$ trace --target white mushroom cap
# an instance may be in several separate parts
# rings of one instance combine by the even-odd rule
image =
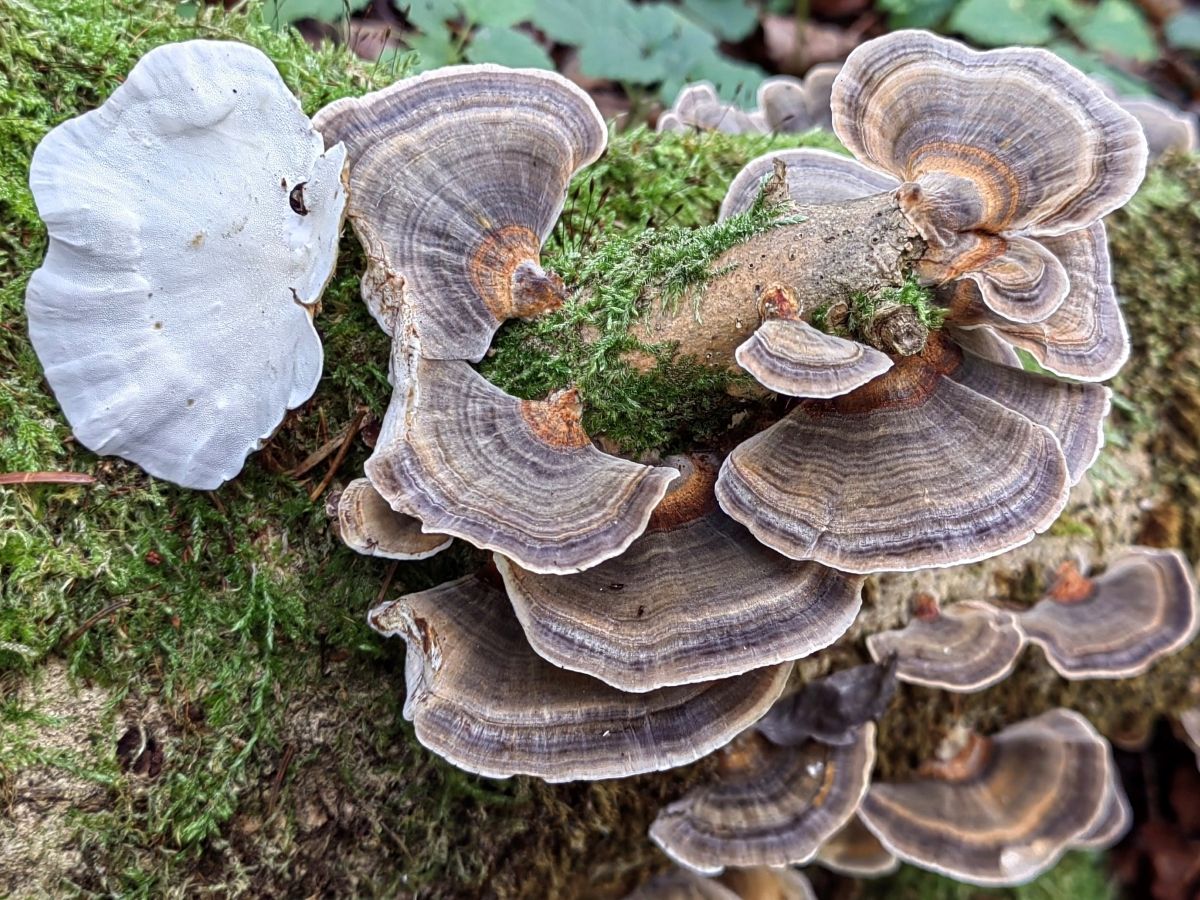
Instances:
[[[26,298],[30,335],[51,386],[80,442],[100,454],[123,456],[156,476],[188,487],[211,489],[234,476],[290,410],[312,396],[322,371],[322,350],[311,313],[333,269],[346,195],[341,179],[345,153],[340,145],[327,150],[269,59],[255,48],[231,42],[192,41],[159,47],[144,56],[103,106],[56,127],[36,148],[29,183],[51,238],[45,262],[31,279]]]

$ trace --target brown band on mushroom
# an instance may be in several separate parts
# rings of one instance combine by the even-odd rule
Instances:
[[[958,692],[975,692],[997,683],[1011,673],[1026,641],[1013,615],[980,601],[963,601],[944,608],[932,615],[917,613],[904,629],[876,633],[867,637],[867,646],[872,658],[878,662],[894,654],[897,659],[896,677],[901,681]]]
[[[621,555],[578,574],[558,576],[536,575],[498,556],[496,561],[519,619],[534,650],[555,665],[592,675],[622,690],[640,692],[666,686],[730,676],[769,664],[802,658],[831,644],[847,630],[860,608],[862,579],[845,575],[816,564],[792,561],[766,548],[718,509],[712,494],[715,466],[706,460],[667,460],[685,471],[653,515],[650,528]]]
[[[1067,463],[1071,485],[1076,484],[1096,460],[1104,442],[1103,426],[1111,407],[1111,390],[1095,384],[1069,382],[1015,368],[996,364],[966,352],[959,366],[947,375],[958,383],[1047,428],[1057,438]]]
[[[1092,593],[1083,600],[1072,592],[1065,603],[1049,597],[1019,615],[1019,622],[1031,641],[1041,646],[1050,665],[1067,679],[1122,678],[1140,675],[1158,659],[1178,650],[1191,641],[1197,631],[1197,605],[1195,583],[1190,565],[1177,551],[1135,548],[1121,557],[1102,575],[1091,579]]]
[[[1070,293],[1067,301],[1045,320],[1024,325],[1011,322],[987,309],[974,283],[959,281],[941,298],[950,308],[948,322],[970,328],[991,326],[1006,340],[1030,353],[1046,369],[1060,375],[1086,381],[1103,381],[1116,374],[1128,357],[1130,348],[1126,327],[1111,284],[1111,271],[1104,225],[1098,221],[1093,226],[1063,236],[1041,238],[1040,242],[1062,261],[1070,282]]]
[[[552,781],[619,777],[660,770],[694,761],[725,743],[757,719],[782,691],[791,666],[767,667],[737,678],[629,695],[584,675],[558,669],[532,651],[502,592],[481,578],[469,576],[373,609],[368,620],[381,634],[402,636],[407,644],[405,717],[413,722],[420,743],[463,769],[494,778],[526,773]]]
[[[856,878],[878,877],[894,873],[900,866],[899,860],[886,850],[876,837],[863,824],[856,814],[836,833],[821,846],[814,859],[816,863],[836,873]]]
[[[775,745],[795,747],[813,739],[829,745],[845,745],[853,741],[859,726],[883,716],[893,698],[896,686],[895,671],[896,661],[891,659],[883,664],[869,664],[838,670],[827,676],[808,682],[798,691],[780,699],[756,725],[755,729]]]
[[[729,773],[695,789],[660,813],[651,827],[650,836],[674,861],[704,873],[717,873],[727,866],[778,866],[803,863],[813,858],[823,843],[850,819],[866,792],[875,754],[875,726],[871,722],[855,730],[851,743],[839,748],[811,741],[797,747],[780,747],[764,742],[752,734],[739,740],[756,742],[747,768]]]
[[[1035,234],[1058,234],[1088,226],[1129,199],[1142,179],[1146,158],[1145,141],[1135,120],[1107,98],[1093,82],[1052,54],[1041,50],[1009,49],[980,52],[923,31],[898,31],[859,46],[848,58],[833,87],[834,130],[858,159],[920,187],[909,199],[927,240],[945,240],[951,234],[975,229],[994,233],[1028,230]]]
[[[721,507],[769,546],[795,559],[812,559],[849,572],[904,571],[982,560],[1027,542],[1050,525],[1065,506],[1070,482],[1067,462],[1052,432],[946,376],[961,364],[961,352],[938,333],[932,333],[922,355],[898,359],[892,369],[860,389],[832,400],[803,402],[779,422],[738,446],[723,463],[716,490]]]
[[[749,339],[738,347],[735,353],[736,361],[761,384],[774,392],[797,397],[828,398],[841,395],[860,387],[892,367],[892,362],[886,354],[860,343],[824,333],[798,319],[773,318],[765,320]]]
[[[1009,727],[987,741],[990,752],[973,756],[954,779],[925,778],[903,783],[872,785],[858,812],[862,820],[887,849],[902,860],[973,885],[1016,885],[1026,883],[1052,867],[1064,851],[1095,826],[1106,810],[1111,784],[1109,745],[1081,715],[1070,710],[1056,709]]]
[[[733,180],[722,203],[719,216],[721,220],[750,209],[757,198],[764,180],[771,175],[778,160],[784,164],[788,194],[795,203],[802,205],[822,205],[838,203],[895,190],[899,182],[892,176],[873,170],[846,156],[823,150],[805,148],[775,151],[756,158],[744,167]]]
[[[386,500],[422,520],[425,529],[459,537],[479,547],[504,553],[532,572],[573,573],[620,554],[645,529],[649,516],[677,474],[674,469],[645,466],[604,454],[589,442],[578,423],[577,400],[569,390],[541,403],[518,400],[488,382],[464,362],[423,359],[411,338],[394,343],[392,374],[394,396],[373,454],[366,464],[367,475]]]
[[[1085,601],[1093,598],[1096,590],[1095,583],[1084,575],[1075,561],[1067,560],[1060,564],[1056,572],[1055,579],[1047,591],[1047,597],[1061,604],[1067,604]]]
[[[327,512],[336,524],[337,534],[349,548],[364,555],[403,560],[417,560],[429,557],[449,546],[453,539],[445,535],[423,532],[420,521],[393,509],[364,477],[352,481],[339,493],[332,494],[327,502]]]
[[[608,139],[605,123],[587,94],[557,73],[477,65],[444,68],[406,79],[364,97],[340,99],[319,111],[313,121],[328,143],[344,141],[350,163],[349,217],[368,252],[369,267],[403,279],[405,300],[412,305],[426,356],[438,359],[481,359],[499,323],[509,316],[529,316],[554,307],[561,299],[561,287],[537,267],[539,248],[557,219],[571,175],[600,156]],[[390,329],[384,301],[372,288],[383,280],[378,273],[364,280],[364,298],[384,329]]]

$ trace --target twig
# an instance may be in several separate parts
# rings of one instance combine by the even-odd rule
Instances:
[[[96,478],[90,474],[77,472],[57,472],[39,471],[37,472],[17,472],[0,474],[0,485],[41,484],[92,484],[96,482]]]
[[[360,407],[348,428],[342,444],[321,481],[309,494],[310,501],[315,502],[325,491],[348,454],[353,442],[365,419],[368,410],[364,407]]]
[[[59,650],[64,649],[75,641],[99,621],[130,605],[130,600],[126,598],[115,601],[91,616],[78,627],[58,643]]]
[[[284,779],[295,753],[295,746],[289,743],[285,746],[283,756],[273,780],[268,802],[268,810],[273,811],[281,791]]]
[[[384,581],[376,598],[372,608],[376,608],[382,604],[389,589],[392,583],[398,567],[399,560],[393,560],[387,570]]]
[[[345,438],[345,427],[332,438],[328,440],[306,457],[303,461],[286,472],[287,475],[297,478],[302,476],[325,459],[339,447]]]

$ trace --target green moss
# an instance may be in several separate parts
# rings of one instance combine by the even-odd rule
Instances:
[[[1005,889],[981,888],[963,884],[942,876],[905,866],[894,876],[865,882],[862,896],[868,900],[983,900],[987,898],[1007,898],[1017,900],[1115,900],[1117,893],[1104,868],[1100,854],[1074,852],[1065,856],[1056,867],[1034,882],[1021,887]]]

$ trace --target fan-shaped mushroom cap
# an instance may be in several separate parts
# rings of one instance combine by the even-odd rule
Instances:
[[[1058,257],[1067,272],[1071,288],[1068,298],[1049,318],[1030,324],[1017,324],[995,314],[983,303],[977,287],[969,281],[957,281],[948,295],[950,308],[948,321],[967,328],[992,327],[1008,342],[1028,351],[1045,368],[1059,375],[1085,381],[1102,381],[1114,376],[1128,358],[1130,348],[1127,330],[1111,282],[1111,270],[1104,224],[1099,221],[1088,228],[1057,237],[1040,238],[1041,243]]]
[[[1132,809],[1110,751],[1109,765],[1110,771],[1110,783],[1100,818],[1072,843],[1075,847],[1099,850],[1108,849],[1121,840],[1128,832],[1133,822]]]
[[[1067,502],[1069,470],[1056,438],[1049,430],[947,377],[960,366],[963,353],[935,332],[921,354],[897,359],[892,369],[862,388],[830,401],[803,401],[782,420],[738,446],[723,463],[716,490],[721,507],[769,546],[796,559],[813,559],[847,572],[904,571],[978,561],[1027,542],[1052,523]]]
[[[912,620],[902,629],[880,632],[867,637],[867,648],[877,662],[894,654],[897,660],[896,676],[900,681],[958,692],[975,692],[997,683],[1011,673],[1026,641],[1013,615],[981,601],[962,601],[941,609],[930,595],[918,595]]]
[[[800,563],[774,553],[720,511],[712,493],[717,468],[713,459],[699,457],[667,460],[683,472],[651,516],[647,531],[623,554],[576,575],[535,575],[498,556],[496,560],[518,617],[534,650],[552,663],[596,677],[622,690],[640,692],[666,686],[730,676],[765,665],[804,657],[832,643],[848,629],[860,609],[862,580],[812,563]]]
[[[426,531],[451,535],[510,557],[524,568],[541,573],[574,573],[623,552],[645,528],[651,513],[678,472],[671,468],[652,468],[604,454],[594,447],[580,424],[580,407],[575,391],[562,391],[543,401],[522,401],[501,391],[463,362],[422,359],[413,340],[395,342],[392,367],[394,394],[366,472],[375,487],[394,508],[421,520]]]
[[[1059,580],[1039,603],[1019,615],[1019,623],[1030,639],[1042,648],[1050,665],[1068,679],[1123,678],[1141,674],[1160,658],[1190,643],[1197,630],[1196,590],[1190,566],[1178,551],[1136,548],[1119,558],[1103,575],[1093,579],[1082,577],[1070,562],[1061,567]]]
[[[81,443],[98,453],[131,459],[152,475],[187,487],[213,489],[234,476],[290,410],[310,398],[322,372],[322,350],[311,315],[334,266],[345,198],[341,177],[346,150],[338,145],[327,150],[266,55],[242,43],[198,41],[160,46],[145,55],[103,106],[54,128],[39,144],[33,156],[29,183],[51,238],[44,265],[32,275],[25,297],[30,336],[51,387]]]
[[[945,330],[948,337],[961,348],[980,358],[1002,365],[1017,368],[1023,367],[1021,360],[1013,347],[1008,343],[990,326],[979,326],[967,328],[946,324]]]
[[[1117,98],[1118,104],[1138,121],[1145,135],[1151,160],[1155,160],[1169,151],[1184,153],[1194,153],[1199,145],[1196,115],[1175,108],[1169,104],[1154,98]]]
[[[815,128],[833,129],[830,101],[834,79],[841,68],[840,64],[820,64],[810,69],[802,81],[789,76],[779,76],[766,79],[759,87],[757,94],[758,105],[770,130],[779,133],[799,133]]]
[[[756,201],[764,180],[773,174],[777,161],[784,163],[788,195],[798,205],[827,205],[865,197],[896,189],[901,183],[892,176],[875,171],[844,155],[818,149],[803,148],[774,151],[753,159],[734,178],[721,205],[719,218],[722,220],[750,209]]]
[[[838,670],[830,675],[807,683],[797,692],[780,699],[756,725],[756,730],[777,746],[795,747],[813,739],[829,745],[844,746],[856,740],[859,726],[882,717],[890,703],[895,691],[895,660],[891,659],[882,665],[870,664]]]
[[[860,343],[821,332],[803,320],[791,318],[766,318],[759,327],[734,353],[738,364],[769,390],[791,396],[826,399],[845,394],[864,385],[892,367],[892,361],[886,354]]]
[[[855,730],[851,744],[838,748],[812,741],[797,747],[778,747],[750,733],[726,752],[727,771],[711,783],[700,786],[658,814],[649,836],[676,862],[704,873],[718,873],[726,866],[775,866],[806,862],[814,856],[822,843],[845,824],[858,806],[866,790],[874,760],[875,725],[869,723]]]
[[[1087,226],[1128,201],[1141,182],[1146,162],[1146,144],[1136,121],[1105,96],[1097,85],[1048,51],[1025,49],[1008,49],[979,52],[923,31],[897,31],[858,46],[849,56],[833,87],[834,130],[859,160],[911,183],[912,214],[929,225],[925,238],[946,245],[954,234],[976,230],[995,233],[1031,230],[1037,234],[1061,234]]]
[[[608,135],[604,122],[587,93],[554,72],[476,65],[443,68],[401,81],[364,97],[339,99],[317,113],[313,122],[329,142],[344,141],[349,153],[351,197],[348,213],[373,267],[403,280],[405,301],[412,305],[425,356],[438,359],[482,359],[499,324],[511,317],[527,318],[557,307],[562,301],[562,282],[540,269],[540,248],[559,215],[571,176],[601,155]],[[384,330],[392,331],[391,297],[375,288],[379,278],[365,278],[364,298]]]
[[[405,717],[413,722],[420,743],[463,769],[494,778],[526,773],[552,781],[610,778],[660,770],[694,761],[724,744],[759,718],[784,688],[791,664],[765,668],[734,678],[638,694],[623,693],[589,677],[554,667],[531,650],[502,590],[474,575],[372,609],[368,620],[381,634],[402,636],[407,644]]]
[[[864,799],[858,815],[889,851],[905,861],[968,883],[982,885],[1016,885],[1026,883],[1054,865],[1064,851],[1096,824],[1104,813],[1110,786],[1109,745],[1081,715],[1070,710],[1057,709],[1007,728],[991,738],[971,737],[963,751],[952,760],[927,765],[927,777],[904,783],[874,783]]]
[[[1067,463],[1071,485],[1077,483],[1096,460],[1104,443],[1103,426],[1111,407],[1111,391],[1104,386],[1068,382],[991,362],[965,352],[960,363],[947,377],[1047,428],[1058,440]]]
[[[676,867],[652,878],[626,896],[624,900],[741,900],[736,892],[715,881],[680,867]]]
[[[683,132],[693,129],[707,130],[733,134],[762,133],[768,130],[763,116],[759,113],[747,113],[735,105],[723,103],[714,86],[708,82],[699,82],[686,85],[680,91],[673,106],[659,116],[656,127],[657,132]]]
[[[422,532],[420,520],[395,511],[373,487],[365,477],[351,481],[342,491],[330,495],[327,501],[327,513],[334,522],[338,535],[347,546],[361,554],[399,560],[417,560],[429,557],[449,546],[453,538],[442,535]]]
[[[899,867],[899,860],[886,850],[875,836],[864,826],[856,814],[820,847],[814,860],[818,864],[839,874],[859,878],[877,877],[894,873]]]

